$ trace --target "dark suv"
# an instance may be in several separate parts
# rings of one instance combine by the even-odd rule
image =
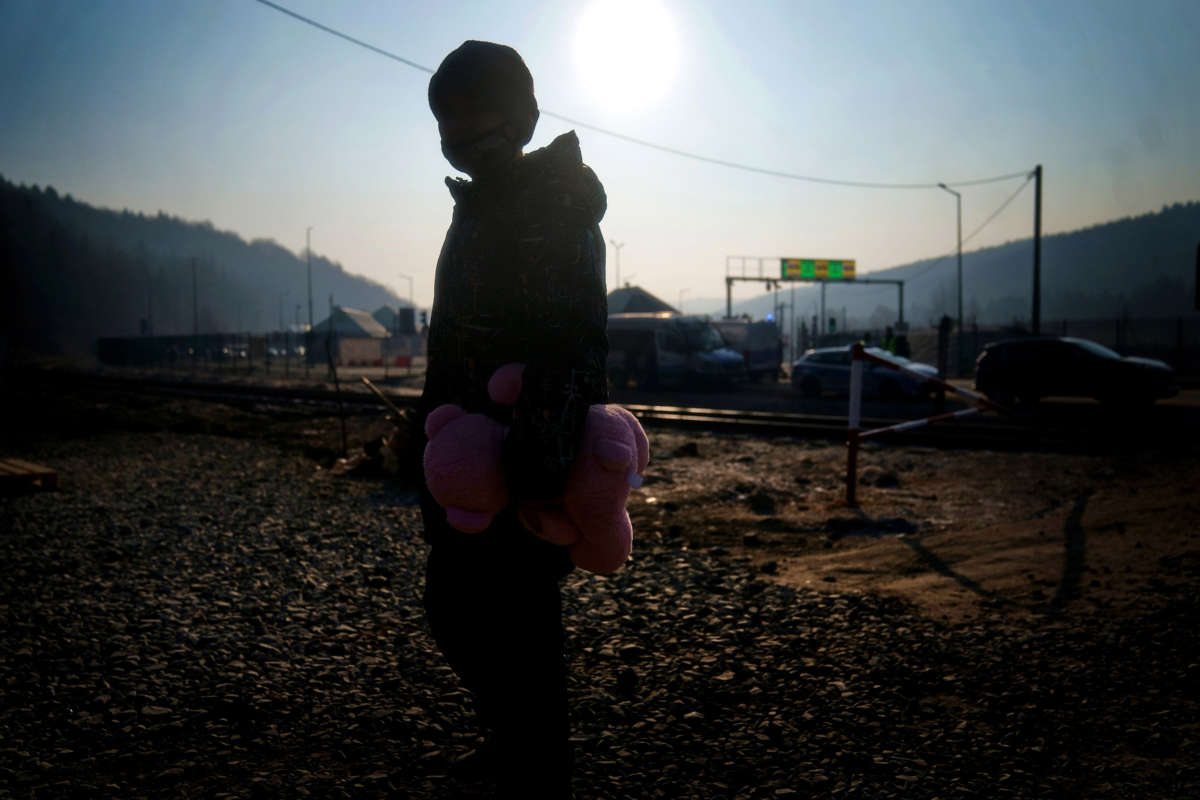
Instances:
[[[1055,396],[1091,397],[1103,402],[1125,405],[1152,404],[1155,400],[1176,395],[1179,389],[1173,368],[1161,361],[1136,357],[1125,357],[1092,341],[1068,337],[1034,337],[1006,340],[988,344],[977,358],[975,388],[1000,404],[1035,403],[1042,397]]]

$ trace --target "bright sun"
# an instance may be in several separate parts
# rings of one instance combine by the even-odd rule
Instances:
[[[679,46],[670,14],[655,0],[594,0],[583,13],[578,23],[574,43],[575,68],[581,81],[597,103],[616,111],[636,111],[651,105],[662,97],[675,77],[679,61]]]

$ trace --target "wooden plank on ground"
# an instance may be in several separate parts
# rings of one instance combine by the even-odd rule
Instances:
[[[14,458],[0,458],[0,491],[6,492],[33,489],[51,490],[57,488],[57,472],[51,468]]]

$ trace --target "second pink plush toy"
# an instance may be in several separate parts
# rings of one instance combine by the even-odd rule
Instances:
[[[619,405],[597,405],[590,407],[579,452],[569,474],[559,509],[524,507],[519,511],[524,525],[543,539],[567,547],[573,562],[582,569],[598,573],[612,573],[628,559],[632,548],[632,526],[625,506],[631,488],[639,487],[650,456],[647,437],[635,417]],[[501,453],[507,428],[483,414],[468,414],[458,406],[444,405],[434,410],[425,422],[429,441],[424,454],[425,480],[436,501],[446,509],[448,524],[465,532],[481,532],[509,501],[502,470]],[[488,383],[489,396],[497,403],[513,405],[519,395],[522,364],[512,364],[499,368]]]
[[[509,495],[503,476],[501,458],[503,444],[508,428],[484,414],[469,414],[457,405],[446,404],[434,409],[425,420],[425,431],[428,441],[423,456],[423,465],[427,486],[436,501],[446,510],[448,523],[458,530],[469,533],[481,532],[489,526],[493,517],[509,503]],[[493,401],[503,405],[514,405],[520,390],[522,365],[510,364],[498,369],[489,381],[488,392]]]
[[[570,471],[562,500],[562,511],[522,509],[521,516],[526,527],[548,541],[567,546],[572,560],[579,568],[605,575],[616,570],[630,557],[632,547],[632,525],[625,505],[631,489],[640,487],[649,457],[648,439],[636,418],[628,410],[616,405],[592,405],[589,410],[580,451]]]

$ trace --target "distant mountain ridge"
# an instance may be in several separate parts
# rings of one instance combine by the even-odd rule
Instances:
[[[97,337],[136,335],[148,331],[161,335],[192,333],[195,318],[201,333],[275,330],[284,324],[308,323],[307,261],[271,240],[246,241],[234,233],[216,230],[209,222],[189,222],[160,212],[156,215],[97,208],[57,193],[55,189],[19,186],[0,178],[0,330],[6,333],[10,347],[48,353],[89,353]],[[330,293],[336,304],[372,311],[383,305],[409,305],[376,281],[346,272],[340,264],[314,254],[312,258],[313,323],[327,318]],[[193,297],[193,261],[195,265],[195,292]]]
[[[1165,206],[1159,211],[1099,224],[1074,231],[1043,236],[1041,266],[1042,320],[1082,319],[1126,315],[1134,318],[1175,316],[1194,312],[1196,254],[1200,236],[1200,201]],[[981,325],[1028,321],[1031,315],[1033,270],[1032,238],[963,253],[963,312],[965,321],[977,320]],[[875,271],[862,277],[905,281],[905,318],[913,325],[924,325],[944,314],[956,316],[956,258],[952,255]],[[829,287],[826,296],[827,314],[841,316],[843,307],[851,328],[878,327],[896,320],[897,290],[887,286]],[[795,296],[797,320],[811,316],[820,300],[817,285],[796,283]],[[733,303],[733,313],[762,317],[773,309],[774,297],[766,294]],[[688,312],[724,315],[723,300],[689,300]],[[790,303],[789,283],[779,293],[779,302]]]

